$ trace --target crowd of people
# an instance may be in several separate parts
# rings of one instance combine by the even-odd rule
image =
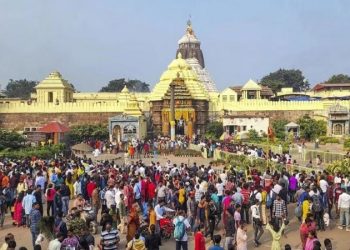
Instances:
[[[140,250],[144,249],[155,250],[159,249],[164,239],[175,238],[177,250],[187,250],[189,238],[193,236],[195,250],[204,250],[209,240],[209,250],[232,249],[243,250],[248,248],[248,228],[253,231],[254,245],[258,248],[261,244],[261,237],[265,234],[269,234],[272,240],[271,249],[291,249],[288,244],[282,247],[281,239],[288,229],[289,219],[296,215],[300,222],[300,244],[303,250],[321,249],[322,244],[327,249],[332,249],[330,239],[320,240],[317,235],[318,231],[327,229],[331,220],[338,220],[338,230],[350,231],[350,182],[347,176],[337,173],[333,175],[326,171],[309,173],[296,171],[288,172],[285,167],[280,171],[269,169],[260,172],[255,167],[244,173],[236,170],[235,165],[219,170],[210,165],[202,165],[182,163],[178,165],[171,162],[153,162],[147,166],[142,160],[133,160],[128,164],[119,165],[112,161],[107,161],[97,164],[87,158],[43,160],[33,158],[20,161],[1,160],[0,227],[4,224],[5,215],[11,213],[14,227],[27,227],[31,234],[34,249],[40,249],[45,233],[40,222],[49,215],[53,221],[51,229],[53,238],[49,243],[48,249],[92,249],[96,246],[103,250],[122,249]],[[16,242],[14,236],[9,233],[1,249],[16,249]],[[99,238],[94,233],[94,224],[98,229]],[[293,202],[296,210],[291,209]],[[246,148],[238,149],[244,152]]]

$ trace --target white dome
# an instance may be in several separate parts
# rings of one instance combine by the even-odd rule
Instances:
[[[191,43],[200,44],[200,42],[196,37],[194,34],[185,34],[178,42],[179,46],[180,44]]]

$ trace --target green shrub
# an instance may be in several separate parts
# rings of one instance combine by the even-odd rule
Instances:
[[[324,145],[328,143],[335,143],[339,144],[340,142],[338,138],[324,136],[320,136],[319,139],[320,144]]]
[[[7,149],[0,151],[0,155],[1,157],[5,157],[13,159],[21,159],[35,157],[39,158],[44,159],[54,158],[54,156],[60,153],[64,150],[64,145],[62,144],[58,144],[60,145],[55,145],[39,147],[29,147],[17,150]]]
[[[345,149],[350,149],[350,138],[346,138],[348,139],[344,140],[344,144],[343,144]]]

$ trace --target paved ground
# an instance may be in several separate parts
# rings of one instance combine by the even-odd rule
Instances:
[[[337,229],[334,220],[329,228],[324,232],[319,232],[318,236],[322,243],[325,238],[329,238],[332,240],[334,249],[345,250],[350,249],[350,232],[345,232],[347,231]],[[4,228],[0,229],[0,243],[2,243],[6,234],[10,232],[14,234],[18,247],[25,246],[29,249],[31,249],[31,235],[29,229],[21,227],[19,228],[12,226],[12,219],[7,215],[5,222]],[[289,243],[293,249],[300,249],[299,226],[299,222],[293,217],[294,205],[289,205],[290,223],[286,230],[286,237],[282,238],[282,245]],[[178,163],[185,162],[190,163],[197,162],[197,164],[206,164],[211,160],[200,158],[191,158],[168,156],[161,156],[158,160],[164,163],[168,158],[174,163]],[[266,250],[271,249],[271,238],[268,232],[266,230],[261,239],[262,245],[257,249]],[[175,241],[173,239],[163,242],[161,249],[175,249]],[[252,228],[249,225],[248,232],[248,249],[254,249],[253,242]],[[125,237],[123,234],[119,249],[125,249]],[[189,236],[189,249],[194,249],[193,242],[193,236]],[[48,242],[46,241],[42,244],[42,249],[47,249]],[[115,158],[105,154],[104,158]],[[149,163],[151,159],[144,159],[145,163]],[[96,234],[96,242],[99,242],[99,236]],[[222,234],[222,230],[219,230],[215,233]],[[119,159],[120,163],[124,162],[123,158]],[[208,240],[208,246],[211,244]]]

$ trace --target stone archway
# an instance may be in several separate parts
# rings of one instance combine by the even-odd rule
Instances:
[[[113,127],[112,134],[112,141],[114,141],[118,143],[121,142],[121,129],[120,125],[116,125]]]

